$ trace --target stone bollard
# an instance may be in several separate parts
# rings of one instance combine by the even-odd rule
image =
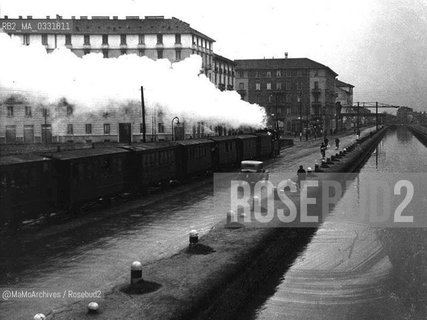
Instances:
[[[98,303],[94,302],[90,302],[87,307],[88,309],[88,313],[89,313],[93,314],[98,313],[99,309],[99,307]]]
[[[326,161],[322,159],[321,168],[329,168],[329,167],[326,162]]]
[[[252,201],[252,211],[255,211],[255,203],[258,202],[259,202],[259,197],[257,196],[253,196]]]
[[[194,245],[198,243],[198,237],[199,235],[197,231],[195,230],[191,230],[189,234],[189,244],[190,246]]]
[[[237,222],[238,221],[233,221],[233,217],[235,217],[235,215],[234,211],[231,210],[227,212],[226,224],[229,224],[233,222]]]
[[[138,281],[142,280],[142,266],[141,262],[137,261],[134,261],[131,265],[131,285],[133,285],[137,283]]]
[[[46,318],[47,317],[43,314],[41,313],[37,313],[39,314],[34,315],[33,319],[36,320],[45,320]]]

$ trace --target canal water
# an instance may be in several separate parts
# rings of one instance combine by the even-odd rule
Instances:
[[[360,182],[373,174],[382,173],[386,178],[389,173],[427,173],[427,148],[403,126],[397,129],[389,131],[361,170],[359,176],[347,190],[328,218],[317,231],[305,249],[291,265],[283,266],[282,274],[272,278],[253,296],[253,300],[247,303],[236,318],[241,320],[246,319],[341,319],[427,319],[427,228],[381,228],[353,222],[334,221],[334,215],[343,210],[344,204],[358,203]],[[344,210],[353,210],[351,205]],[[417,214],[427,214],[425,210]]]

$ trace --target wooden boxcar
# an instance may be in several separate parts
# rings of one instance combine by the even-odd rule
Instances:
[[[238,154],[238,160],[239,162],[245,160],[252,160],[257,158],[257,136],[251,135],[238,135],[240,136],[236,136],[237,140]]]
[[[224,169],[235,166],[239,165],[238,148],[238,139],[234,136],[222,136],[220,137],[214,137],[210,138],[214,143],[214,166],[216,170],[220,169]]]
[[[119,148],[94,148],[68,151],[46,154],[54,161],[55,169],[59,176],[59,199],[62,208],[73,211],[78,209],[82,203],[91,200],[96,200],[102,197],[106,197],[123,192],[131,175],[128,156],[129,151]]]
[[[0,219],[1,223],[8,222],[15,225],[26,219],[33,219],[38,217],[42,214],[52,213],[55,208],[57,197],[57,188],[54,169],[51,160],[45,157],[31,154],[23,154],[21,155],[6,156],[0,158]]]
[[[257,133],[256,135],[258,139],[257,146],[257,158],[259,159],[263,159],[271,157],[273,154],[273,152],[272,135],[268,133]]]
[[[196,175],[203,174],[212,169],[213,162],[213,154],[214,142],[210,140],[202,139],[190,139],[175,142],[180,148],[177,156],[178,168],[177,172],[180,179],[184,179]]]
[[[161,142],[159,143],[142,143],[123,148],[130,150],[132,174],[131,182],[132,190],[133,191],[143,190],[150,186],[157,185],[161,183],[167,183],[171,180],[177,179],[177,154],[179,147],[178,145],[166,142]]]

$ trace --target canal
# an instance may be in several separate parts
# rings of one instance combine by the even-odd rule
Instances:
[[[262,289],[257,292],[235,318],[240,319],[341,319],[427,319],[427,228],[381,228],[353,222],[334,221],[334,215],[343,210],[355,210],[358,204],[360,183],[370,175],[380,173],[384,175],[395,172],[410,173],[425,173],[427,168],[427,149],[404,126],[397,129],[389,131],[361,170],[359,176],[354,180],[328,218],[317,231],[310,242],[293,263],[282,267],[283,272],[276,276],[272,276]],[[347,205],[356,202],[356,207]]]

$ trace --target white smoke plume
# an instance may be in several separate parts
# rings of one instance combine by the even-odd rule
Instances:
[[[64,98],[69,103],[75,106],[75,113],[87,113],[122,107],[131,104],[140,105],[140,87],[143,85],[146,107],[155,109],[160,107],[171,115],[180,116],[187,119],[226,124],[234,128],[241,126],[262,127],[265,123],[265,112],[262,107],[242,101],[238,93],[234,91],[221,92],[203,75],[199,75],[201,67],[201,57],[194,55],[180,62],[171,64],[167,59],[155,60],[131,54],[106,59],[100,54],[91,54],[79,58],[66,48],[60,48],[48,54],[43,46],[39,45],[22,46],[17,38],[0,33],[0,99],[5,99],[13,93],[19,93],[33,103],[47,105],[56,104]]]

